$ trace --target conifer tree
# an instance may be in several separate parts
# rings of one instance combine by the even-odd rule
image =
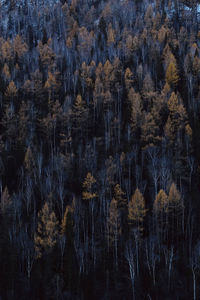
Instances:
[[[115,42],[115,33],[112,27],[112,25],[113,24],[109,23],[108,28],[108,33],[107,42],[109,46],[114,44]]]
[[[130,110],[131,108],[130,115],[130,122],[133,133],[135,133],[137,132],[141,125],[142,106],[141,98],[140,94],[135,92],[134,88],[131,88],[128,93],[128,98],[130,105]]]
[[[117,184],[116,186],[115,184],[114,191],[114,198],[117,202],[117,206],[118,208],[123,210],[124,209],[126,208],[127,204],[127,199],[125,198],[125,194],[122,190],[119,184]]]
[[[7,63],[5,63],[3,69],[3,73],[7,80],[10,79],[11,75],[10,76],[10,71]]]
[[[6,97],[11,98],[13,99],[17,94],[17,89],[15,84],[14,81],[11,81],[8,86],[5,93]]]
[[[48,203],[46,202],[38,214],[38,221],[37,230],[34,237],[36,256],[37,258],[41,258],[42,256],[50,253],[56,244],[58,235],[58,222],[55,213],[50,208]]]
[[[1,197],[0,207],[2,215],[3,214],[8,213],[10,209],[11,203],[11,198],[9,194],[7,186],[6,186],[3,191]]]
[[[187,117],[186,111],[182,103],[180,102],[179,101],[178,96],[173,92],[170,97],[168,101],[168,105],[169,113],[168,119],[165,126],[165,132],[166,134],[169,138],[172,143],[175,141],[176,137],[178,132],[181,132],[181,130],[185,129],[185,128]]]
[[[174,62],[170,62],[170,63],[167,69],[166,74],[166,81],[172,88],[176,88],[178,84],[179,80],[179,76],[177,68]]]
[[[21,57],[27,52],[28,48],[27,44],[23,42],[21,36],[19,35],[17,35],[14,40],[13,46],[14,52],[19,58]]]
[[[129,224],[134,227],[137,231],[137,233],[139,236],[142,232],[144,228],[143,227],[144,218],[146,214],[145,203],[144,197],[143,196],[139,190],[137,187],[128,205],[128,216]]]
[[[83,200],[91,200],[96,198],[97,196],[96,192],[95,191],[95,186],[96,180],[90,172],[89,172],[86,177],[83,183],[83,189],[82,196]]]
[[[127,206],[127,199],[124,192],[122,190],[119,184],[116,184],[114,188],[114,200],[116,200],[117,206],[119,213],[119,215],[121,220],[122,236],[123,234],[124,238],[127,233],[127,213],[128,215]]]
[[[26,171],[30,174],[32,174],[34,170],[35,164],[35,163],[32,151],[30,145],[27,149],[24,160],[24,164]]]
[[[155,229],[157,233],[158,238],[162,240],[161,241],[166,237],[166,227],[168,223],[168,208],[169,204],[168,197],[164,190],[161,189],[156,196],[153,206],[153,210],[155,221],[156,225],[155,223],[156,228]]]
[[[122,231],[121,226],[121,220],[118,208],[118,204],[116,199],[113,198],[110,204],[109,212],[108,225],[107,223],[108,230],[107,228],[108,234],[108,242],[109,248],[113,246],[114,246],[115,252],[115,261],[117,265],[118,257],[118,244],[120,236]]]
[[[184,206],[181,195],[176,186],[173,182],[170,187],[168,198],[168,232],[169,236],[168,237],[168,241],[171,243],[178,243],[179,241],[180,236],[183,232],[184,228],[183,229]]]
[[[132,87],[134,79],[133,81],[133,74],[130,69],[131,68],[127,68],[124,75],[124,77],[126,88],[128,93],[131,87]]]
[[[75,103],[72,109],[71,116],[73,127],[73,131],[74,129],[77,133],[81,133],[83,136],[83,133],[85,133],[84,129],[86,129],[87,125],[88,109],[80,94],[76,97],[76,99]]]

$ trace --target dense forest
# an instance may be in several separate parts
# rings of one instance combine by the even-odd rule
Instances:
[[[0,233],[0,299],[94,300],[200,300],[200,87],[200,3],[196,0],[0,0]]]

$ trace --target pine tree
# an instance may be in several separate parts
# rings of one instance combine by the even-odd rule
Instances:
[[[30,174],[32,174],[34,170],[35,164],[35,163],[32,151],[30,145],[27,149],[24,160],[24,164],[26,171]]]
[[[66,207],[64,215],[61,226],[61,241],[64,242],[64,246],[62,256],[62,266],[63,272],[67,278],[67,283],[69,287],[73,285],[73,281],[74,265],[76,262],[75,252],[74,245],[74,238],[75,234],[74,229],[74,203],[72,203],[72,205]]]
[[[91,200],[96,198],[97,196],[97,195],[95,191],[95,186],[96,180],[90,172],[89,172],[86,177],[83,183],[83,187],[82,198],[84,200]]]
[[[125,237],[127,233],[127,217],[128,213],[127,208],[127,199],[124,192],[122,190],[119,184],[116,184],[114,188],[114,192],[113,199],[116,201],[119,214],[120,218],[121,228],[123,237]]]
[[[161,189],[158,193],[154,201],[153,208],[153,214],[155,219],[156,225],[155,223],[156,227],[155,230],[156,230],[158,238],[162,240],[166,237],[166,227],[168,223],[168,208],[169,204],[168,197],[164,190]]]
[[[86,136],[82,134],[85,133],[85,130],[87,127],[88,109],[85,102],[83,100],[81,95],[79,94],[76,98],[75,104],[74,105],[72,109],[71,116],[71,117],[73,128],[71,128],[77,132],[76,134],[79,133],[85,137]]]
[[[150,147],[155,146],[159,144],[161,140],[161,138],[159,134],[159,128],[155,121],[154,117],[151,112],[144,114],[144,119],[141,130],[141,139],[143,146],[144,149],[148,147]]]
[[[3,73],[7,80],[10,79],[11,75],[10,76],[10,71],[8,66],[9,65],[5,63],[3,69]]]
[[[171,243],[177,243],[179,242],[180,234],[182,234],[183,230],[183,220],[184,206],[181,195],[176,186],[173,182],[170,187],[168,198],[168,229],[169,227],[168,234],[168,242]]]
[[[144,197],[143,196],[139,190],[138,188],[137,188],[130,201],[128,205],[128,216],[129,224],[134,227],[137,231],[137,234],[141,234],[144,228],[143,227],[144,218],[146,214],[145,203]]]
[[[8,213],[10,209],[11,203],[11,198],[9,194],[7,186],[6,186],[3,191],[1,197],[0,207],[2,215],[3,214]]]
[[[113,198],[110,204],[109,212],[109,216],[107,225],[108,243],[109,248],[114,247],[115,255],[115,260],[117,266],[118,258],[118,243],[122,232],[121,225],[121,220],[118,208],[118,204],[116,199]]]
[[[170,187],[168,199],[169,203],[169,209],[168,207],[169,212],[172,211],[172,212],[176,212],[177,214],[182,213],[183,208],[184,208],[182,200],[181,195],[176,186],[175,183],[172,183]]]
[[[166,74],[166,81],[172,88],[176,88],[176,87],[178,84],[179,80],[179,76],[177,68],[174,62],[170,62],[170,63],[167,69]]]
[[[141,98],[140,94],[135,92],[134,88],[131,88],[128,93],[128,100],[130,104],[130,110],[131,108],[130,115],[130,122],[133,133],[136,133],[140,127],[141,125],[142,106]]]
[[[161,189],[157,195],[155,200],[154,203],[153,209],[154,209],[155,214],[159,213],[158,214],[163,212],[163,211],[167,212],[168,210],[168,198],[166,193]]]
[[[48,203],[46,202],[38,214],[38,220],[37,231],[35,234],[34,240],[35,244],[36,257],[39,258],[43,255],[49,254],[52,250],[56,244],[58,235],[58,222],[55,214],[53,210],[52,212],[51,210]]]
[[[28,48],[27,44],[23,42],[21,36],[17,35],[14,40],[13,46],[14,52],[19,58],[21,57],[27,52]]]
[[[13,98],[17,95],[17,91],[18,91],[14,82],[15,81],[11,81],[8,86],[5,93],[6,97],[14,99]]]
[[[134,81],[133,74],[130,69],[131,68],[126,68],[126,69],[124,77],[126,87],[127,91],[128,93],[129,91],[132,86]]]
[[[6,62],[10,62],[13,58],[13,48],[11,44],[9,39],[3,43],[1,49],[2,54],[3,58]]]
[[[114,44],[115,42],[115,33],[112,27],[112,25],[113,24],[109,23],[108,28],[108,33],[107,42],[109,46]]]
[[[184,129],[185,129],[187,117],[186,111],[181,101],[179,102],[178,96],[173,92],[170,97],[168,101],[168,104],[169,114],[165,127],[165,133],[172,143],[174,142],[177,136],[177,133]]]
[[[115,184],[114,191],[114,198],[117,202],[117,206],[120,210],[124,210],[126,208],[127,204],[127,200],[125,196],[125,194],[122,190],[119,184],[117,184],[116,186]]]
[[[73,235],[73,230],[74,222],[73,218],[74,210],[73,206],[67,206],[65,210],[65,211],[61,226],[61,234],[65,234],[67,237],[68,238],[71,240]]]

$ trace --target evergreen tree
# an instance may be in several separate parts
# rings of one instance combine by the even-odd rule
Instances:
[[[35,234],[34,240],[35,244],[36,257],[39,258],[50,253],[56,244],[57,243],[58,233],[58,222],[55,214],[53,210],[52,212],[51,210],[48,203],[46,202],[39,213],[38,214],[38,221],[37,230]]]
[[[144,228],[143,225],[145,214],[146,216],[145,201],[143,196],[141,193],[137,187],[128,205],[128,216],[129,224],[137,231],[137,235],[140,235],[142,232]]]
[[[176,65],[172,62],[171,61],[167,69],[166,74],[166,81],[172,88],[176,88],[178,84],[179,80],[179,76],[178,71]]]
[[[82,196],[83,200],[91,200],[96,198],[97,196],[96,192],[95,191],[95,187],[96,179],[93,177],[91,173],[88,173],[83,183],[83,189]]]

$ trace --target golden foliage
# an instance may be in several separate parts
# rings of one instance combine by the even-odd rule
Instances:
[[[167,69],[166,74],[166,82],[172,87],[176,87],[179,81],[179,76],[177,68],[175,64],[173,63],[175,62],[170,62],[170,63]]]
[[[48,254],[56,244],[57,240],[58,232],[58,222],[56,216],[54,212],[50,210],[48,203],[46,202],[39,213],[38,214],[38,222],[37,231],[34,238],[35,245],[36,257],[39,258],[44,254]]]
[[[168,210],[168,197],[164,190],[161,189],[157,195],[155,200],[154,203],[153,207],[155,214],[158,214],[164,212],[166,213]]]
[[[126,68],[124,77],[125,81],[126,89],[129,91],[133,84],[133,82],[134,80],[132,71],[128,68]]]
[[[55,55],[54,53],[48,44],[44,44],[44,46],[41,41],[40,41],[38,45],[38,48],[40,56],[41,62],[45,65],[52,65],[52,64],[54,61]]]
[[[83,186],[82,199],[85,200],[91,200],[97,197],[97,195],[94,191],[94,186],[96,182],[96,180],[90,172],[89,172],[86,177],[83,183],[82,188]]]
[[[21,57],[28,51],[28,47],[27,44],[23,42],[21,36],[17,35],[14,40],[13,46],[14,50],[14,52],[19,56],[17,57]]]
[[[188,123],[185,127],[185,131],[187,136],[192,137],[193,132],[192,129]]]
[[[2,55],[4,60],[5,59],[6,61],[10,61],[13,57],[13,48],[11,44],[9,39],[3,43],[1,49]]]
[[[128,218],[130,223],[132,223],[136,222],[138,224],[142,222],[143,222],[145,215],[146,215],[145,202],[143,195],[141,193],[138,188],[137,188],[131,199],[131,200],[128,205]]]
[[[8,65],[5,63],[3,69],[3,73],[6,78],[6,79],[10,79],[11,76],[10,73]]]
[[[16,96],[17,94],[17,89],[15,84],[14,81],[11,81],[8,86],[5,93],[6,97],[12,97],[12,98]]]

